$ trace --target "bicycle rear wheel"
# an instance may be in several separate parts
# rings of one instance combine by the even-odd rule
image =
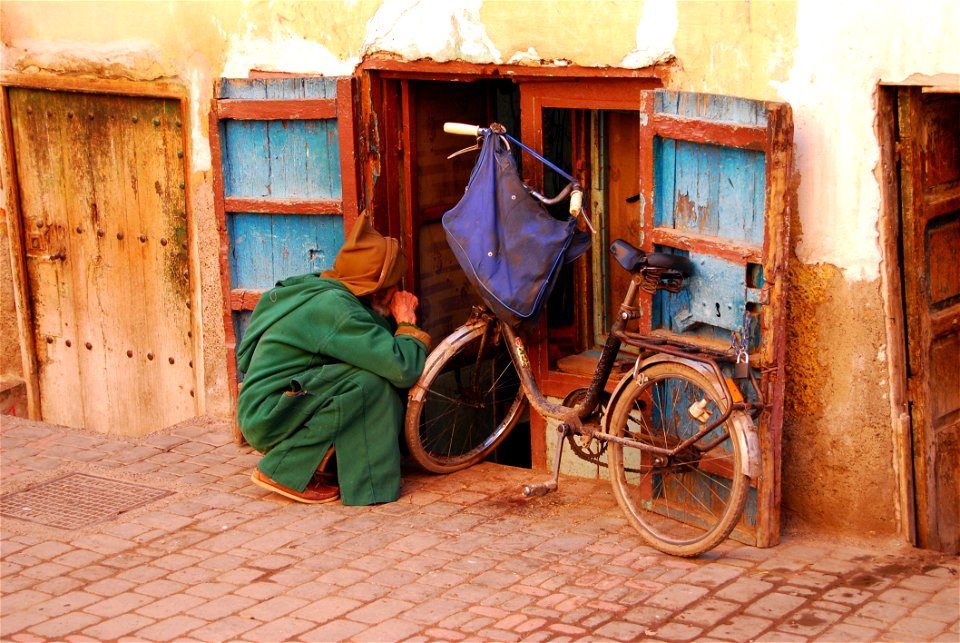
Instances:
[[[616,498],[628,519],[646,541],[659,550],[675,556],[694,556],[712,549],[730,534],[742,514],[750,484],[741,464],[744,458],[738,433],[749,417],[741,411],[734,411],[724,423],[691,445],[672,455],[663,455],[611,442],[608,448],[611,480]],[[656,448],[673,449],[705,426],[715,422],[723,415],[717,386],[724,386],[689,365],[663,361],[644,368],[641,378],[630,383],[617,402],[611,416],[610,431],[612,435],[628,438]]]
[[[405,426],[405,437],[412,457],[424,468],[434,473],[449,473],[466,468],[482,460],[501,443],[523,414],[527,401],[520,384],[519,377],[495,322],[465,325],[444,340],[429,356],[422,376],[409,395]]]

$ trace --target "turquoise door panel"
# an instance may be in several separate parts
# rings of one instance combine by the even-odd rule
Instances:
[[[654,140],[655,176],[655,225],[698,234],[714,236],[760,246],[764,235],[764,210],[765,154],[755,151],[666,139],[658,137]]]
[[[278,281],[286,277],[311,272],[321,272],[332,267],[333,260],[344,238],[343,217],[324,215],[275,215],[236,213],[228,216],[228,232],[231,240],[230,265],[232,288],[255,289],[269,289]]]
[[[248,197],[339,200],[341,196],[340,157],[337,124],[335,119],[317,120],[292,120],[270,121],[234,120],[224,121],[222,134],[224,191],[228,197]]]
[[[344,238],[343,217],[338,215],[296,213],[298,203],[313,201],[338,201],[343,198],[338,123],[336,118],[317,119],[283,118],[259,119],[254,111],[250,118],[221,120],[220,127],[223,187],[224,199],[256,200],[258,212],[226,212],[231,289],[263,291],[287,276],[328,269]],[[246,80],[224,80],[221,85],[221,99],[246,100],[253,110],[259,101],[273,105],[306,99],[336,99],[337,79],[250,79]],[[291,112],[298,103],[291,102]]]
[[[789,105],[731,97],[662,90],[645,94],[641,131],[641,152],[649,161],[649,169],[641,176],[641,202],[650,204],[652,212],[641,212],[641,236],[645,249],[687,255],[695,270],[679,293],[658,292],[648,300],[650,332],[718,356],[718,367],[747,402],[764,403],[753,419],[761,448],[760,477],[751,485],[744,517],[737,528],[740,539],[762,546],[775,545],[779,538],[779,498],[780,440],[782,421],[786,258],[788,254],[789,209],[793,202],[792,180],[792,120]],[[725,492],[723,476],[690,491],[691,516],[695,516],[697,505]],[[744,341],[749,355],[747,374],[759,385],[755,388],[735,365]],[[675,413],[682,418],[683,404]]]

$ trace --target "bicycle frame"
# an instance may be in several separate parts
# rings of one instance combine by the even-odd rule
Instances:
[[[620,313],[612,325],[585,396],[574,407],[549,402],[541,391],[523,341],[509,325],[500,321],[492,313],[476,307],[470,321],[481,320],[488,324],[495,324],[506,341],[511,359],[517,371],[525,396],[531,405],[542,417],[558,420],[558,442],[553,481],[529,485],[524,488],[525,495],[541,495],[557,487],[562,440],[569,433],[616,443],[660,456],[673,456],[694,444],[726,422],[734,411],[741,410],[754,414],[764,407],[764,402],[760,387],[751,371],[749,379],[756,402],[745,402],[737,385],[724,376],[719,361],[732,361],[731,356],[690,344],[660,340],[626,330],[626,323],[641,316],[634,304],[645,278],[644,271],[635,272],[620,307]],[[643,375],[637,371],[642,361],[652,355],[660,354],[701,364],[710,371],[717,382],[725,383],[717,389],[723,395],[722,413],[719,417],[671,448],[658,447],[635,440],[612,435],[602,428],[585,424],[584,420],[594,414],[599,405],[601,393],[605,390],[620,349],[624,344],[640,349],[632,374],[625,376],[637,379]],[[745,460],[746,472],[755,478],[758,466],[753,456]],[[706,451],[723,439],[705,446]],[[755,448],[747,448],[749,453]]]

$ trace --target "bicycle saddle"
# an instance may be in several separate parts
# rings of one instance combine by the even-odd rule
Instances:
[[[638,272],[646,268],[657,268],[680,273],[685,279],[693,273],[693,265],[686,256],[661,253],[646,253],[622,239],[617,239],[610,245],[610,251],[619,264],[632,273]]]

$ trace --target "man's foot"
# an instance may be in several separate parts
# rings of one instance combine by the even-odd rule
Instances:
[[[254,469],[250,479],[253,483],[263,488],[302,503],[317,504],[332,502],[338,500],[340,496],[338,487],[330,485],[312,482],[301,492],[288,488],[270,479],[258,469]]]

